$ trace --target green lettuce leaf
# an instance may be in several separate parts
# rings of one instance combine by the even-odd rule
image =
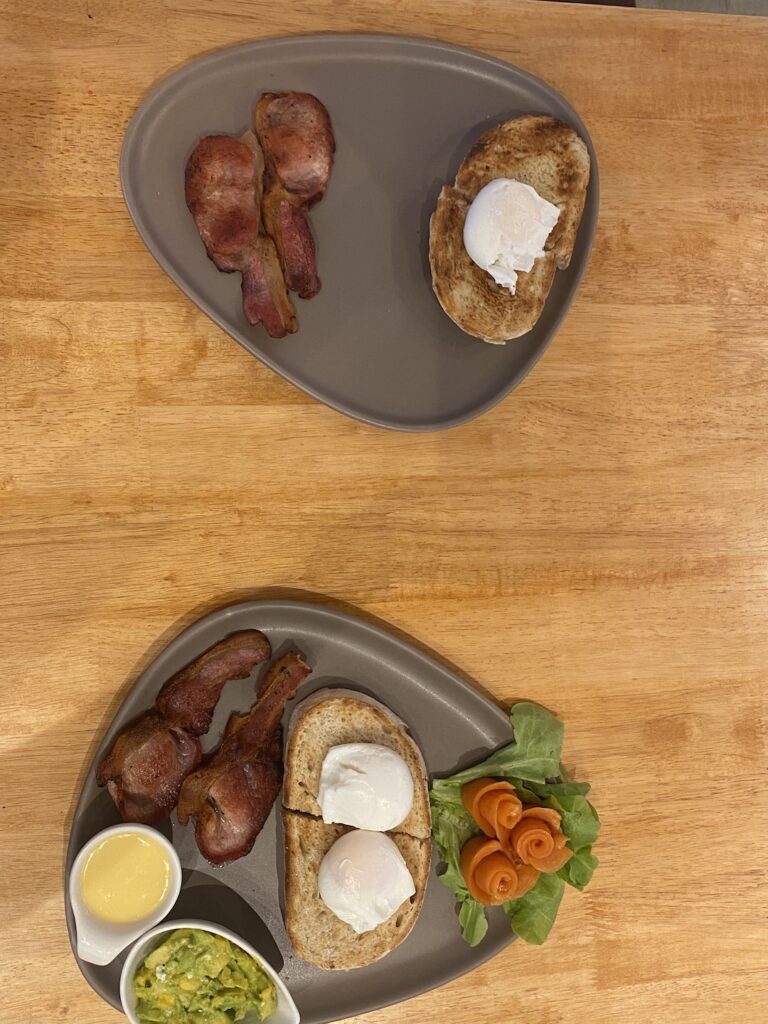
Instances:
[[[557,874],[568,884],[579,890],[583,890],[590,881],[599,861],[591,852],[591,846],[586,846],[574,852],[573,856]]]
[[[512,784],[519,799],[525,804],[537,806],[543,804],[543,800],[529,787],[533,784],[523,780],[512,777],[507,780]]]
[[[559,777],[563,734],[563,726],[559,719],[541,706],[528,702],[521,702],[513,706],[510,713],[510,719],[513,729],[514,741],[498,750],[484,761],[446,779],[435,779],[432,789],[435,794],[460,805],[460,790],[467,783],[481,777],[514,778],[543,783],[548,779]]]
[[[442,804],[431,795],[433,822],[433,833],[445,869],[439,876],[441,882],[453,892],[460,903],[459,918],[462,936],[470,946],[476,946],[485,936],[488,926],[484,908],[469,893],[460,868],[460,852],[467,840],[480,831],[461,805],[459,810],[451,804]]]
[[[472,947],[477,945],[484,938],[488,928],[488,923],[483,906],[470,896],[460,904],[459,919],[463,939]]]
[[[572,796],[578,795],[585,796],[590,792],[591,786],[587,783],[580,783],[568,781],[548,783],[542,783],[528,782],[527,785],[530,790],[542,797],[555,796],[555,797]]]
[[[464,809],[457,810],[451,805],[443,805],[431,795],[433,822],[433,833],[441,859],[445,865],[445,869],[439,877],[442,883],[452,890],[460,900],[470,898],[460,867],[460,855],[462,847],[471,837],[480,831]]]
[[[557,874],[542,874],[534,887],[524,896],[519,899],[508,901],[502,906],[510,918],[512,928],[518,936],[527,942],[539,945],[545,941],[554,923],[564,891],[564,882]]]
[[[545,804],[560,812],[563,832],[567,837],[569,846],[575,850],[592,845],[597,839],[600,828],[600,821],[595,809],[584,796],[579,795],[559,797],[552,795],[545,799]]]

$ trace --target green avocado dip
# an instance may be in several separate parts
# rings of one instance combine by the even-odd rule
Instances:
[[[260,965],[242,949],[221,936],[200,930],[182,928],[170,933],[163,943],[147,955],[133,979],[136,998],[136,1018],[148,1024],[233,1024],[242,1020],[249,1013],[254,1012],[258,1020],[263,1020],[275,1011],[276,1003],[275,986]]]

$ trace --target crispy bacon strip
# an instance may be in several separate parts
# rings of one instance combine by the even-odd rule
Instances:
[[[225,684],[229,681],[248,677],[256,666],[268,660],[271,654],[271,646],[266,636],[257,630],[235,632],[216,645],[170,679],[163,687],[155,704],[166,720],[196,736],[204,735],[210,727],[212,715]]]
[[[275,177],[286,191],[298,197],[309,207],[322,199],[331,173],[335,144],[329,115],[322,103],[311,94],[294,92],[274,93],[264,93],[257,104],[255,117],[256,131],[263,150],[268,173]]]
[[[106,786],[124,821],[152,824],[168,816],[175,805],[184,778],[199,765],[202,755],[199,740],[182,729],[170,725],[155,708],[147,712],[118,736],[110,751],[98,766],[96,778],[99,786]]]
[[[185,174],[185,198],[211,259],[236,257],[255,243],[259,231],[263,162],[261,169],[252,149],[242,141],[225,135],[213,135],[201,139],[188,159]]]
[[[198,737],[208,731],[214,710],[226,681],[247,677],[257,665],[267,660],[271,653],[270,641],[257,629],[235,633],[216,645],[170,679],[161,690],[154,707],[121,732],[97,768],[96,779],[99,786],[106,786],[124,820],[152,824],[168,816],[176,804],[183,781],[202,761],[202,753]]]
[[[297,330],[295,312],[290,301],[274,245],[260,230],[260,208],[263,188],[264,160],[258,141],[251,131],[238,140],[226,135],[212,135],[201,139],[190,156],[185,169],[185,198],[208,254],[219,270],[242,273],[243,309],[250,324],[261,322],[271,337],[282,337]]]
[[[303,298],[310,298],[320,290],[321,284],[317,274],[315,244],[305,212],[323,197],[331,172],[335,145],[329,114],[323,104],[310,94],[293,92],[264,93],[257,105],[255,117],[256,131],[264,153],[266,165],[266,186],[262,200],[262,211],[265,229],[275,243],[289,288]]]
[[[311,671],[297,652],[289,652],[271,667],[264,680],[256,703],[248,714],[231,717],[221,745],[202,767],[188,776],[182,787],[178,805],[178,819],[183,826],[195,816],[195,836],[200,851],[211,863],[220,864],[237,859],[250,851],[272,808],[282,781],[282,743],[281,720],[286,701],[293,697],[298,686]]]
[[[317,272],[315,243],[303,205],[277,186],[268,190],[263,201],[264,228],[274,240],[289,290],[298,294],[300,298],[308,299],[316,295],[322,286]]]
[[[254,247],[249,251],[245,265],[241,267],[242,279],[243,307],[248,323],[255,324],[261,322],[270,337],[279,338],[297,331],[297,318],[286,289],[286,284],[276,248],[271,238],[261,234]]]

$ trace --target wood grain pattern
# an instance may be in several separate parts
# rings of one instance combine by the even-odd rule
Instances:
[[[566,719],[567,761],[591,782],[605,822],[600,870],[587,896],[567,896],[554,935],[542,950],[515,945],[497,961],[433,994],[369,1016],[369,1023],[524,1020],[528,1024],[705,1024],[763,1020],[768,998],[766,935],[768,560],[765,396],[768,390],[768,20],[682,15],[506,0],[319,0],[273,4],[262,0],[89,0],[71,4],[0,2],[0,118],[1,314],[0,584],[3,607],[0,836],[0,985],[3,1020],[108,1024],[120,1018],[83,984],[69,952],[62,914],[62,862],[71,809],[93,748],[132,679],[178,630],[212,607],[259,593],[306,591],[351,604],[415,636],[503,700],[525,695],[550,705]],[[249,38],[329,29],[418,33],[486,50],[543,76],[571,100],[590,127],[601,163],[602,209],[594,256],[580,295],[557,340],[523,386],[490,414],[459,429],[431,436],[391,435],[347,420],[299,394],[231,342],[175,289],[141,245],[122,204],[116,167],[122,132],[139,98],[160,76],[206,50]]]

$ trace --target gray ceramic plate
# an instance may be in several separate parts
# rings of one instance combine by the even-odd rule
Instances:
[[[300,649],[314,669],[298,699],[320,687],[343,685],[371,693],[404,719],[424,753],[430,773],[445,773],[471,762],[510,738],[509,722],[502,710],[445,667],[381,628],[323,606],[290,601],[257,601],[235,605],[206,616],[175,638],[136,682],[112,723],[95,758],[94,765],[123,726],[152,703],[164,680],[235,629],[258,628],[266,633],[277,653],[290,644]],[[183,892],[170,918],[194,917],[213,920],[242,935],[280,971],[298,1006],[304,1024],[315,1024],[363,1013],[436,987],[484,962],[512,941],[508,920],[501,911],[492,911],[488,936],[478,948],[470,949],[461,939],[451,894],[432,875],[421,914],[411,935],[397,950],[372,966],[349,972],[321,971],[294,956],[281,917],[282,840],[278,814],[274,810],[249,856],[216,870],[198,854],[191,828],[181,828],[175,818],[163,828],[178,850],[184,870]],[[98,788],[90,768],[74,817],[66,860],[67,874],[79,849],[99,830],[120,821],[109,795]],[[227,683],[204,746],[215,746],[231,711],[247,709],[253,701],[254,679]],[[119,977],[124,955],[103,968],[77,960],[88,983],[111,1004],[119,1009]],[[74,952],[75,931],[70,904],[65,894],[68,929]]]
[[[458,424],[492,407],[526,375],[551,339],[570,304],[585,268],[597,220],[598,178],[595,154],[584,125],[569,104],[548,85],[522,70],[486,56],[444,44],[392,36],[319,35],[250,43],[207,55],[165,78],[143,101],[128,128],[121,156],[121,179],[126,202],[139,233],[163,269],[196,304],[248,351],[306,392],[338,410],[366,422],[402,430],[434,430]],[[465,336],[444,314],[433,295],[428,264],[428,225],[441,185],[454,179],[458,166],[474,141],[492,124],[522,113],[552,114],[571,124],[587,142],[593,164],[589,194],[570,269],[558,272],[541,318],[530,334],[505,346],[492,346]],[[269,339],[261,327],[249,327],[241,309],[239,275],[220,274],[207,258],[183,197],[185,160],[201,135],[218,132],[238,134],[250,125],[256,100],[264,90],[312,91],[325,103],[331,115],[337,143],[336,163],[326,197],[311,213],[324,289],[310,302],[297,301],[299,334],[282,340]]]

